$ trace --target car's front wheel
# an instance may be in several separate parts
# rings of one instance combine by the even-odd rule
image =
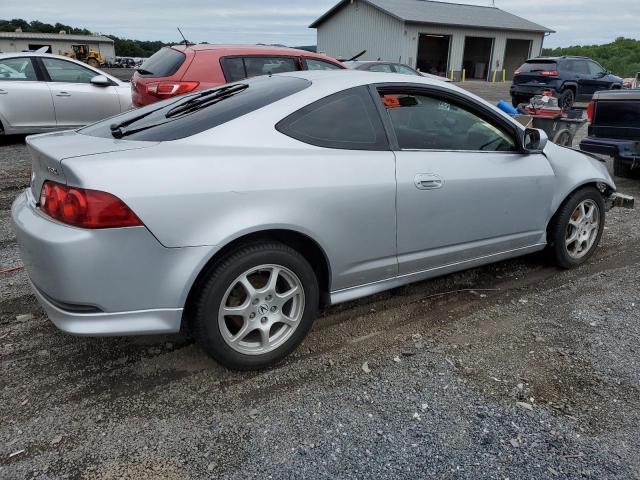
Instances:
[[[605,217],[605,206],[603,197],[599,190],[593,187],[586,187],[576,191],[563,203],[550,223],[547,234],[550,252],[556,264],[564,268],[572,268],[583,264],[593,253],[597,247],[603,232]]]
[[[207,276],[196,296],[191,326],[193,335],[201,346],[218,362],[231,369],[246,370],[263,368],[273,364],[285,357],[302,342],[317,315],[319,300],[318,282],[313,269],[306,259],[296,250],[277,242],[267,242],[248,245],[238,249],[219,262]]]

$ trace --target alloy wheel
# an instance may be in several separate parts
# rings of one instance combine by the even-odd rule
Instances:
[[[304,314],[305,298],[303,286],[297,275],[284,266],[269,264],[255,267],[239,275],[227,290],[222,299],[218,315],[218,325],[225,342],[234,350],[240,353],[250,355],[260,355],[273,351],[287,341],[298,327]]]
[[[569,256],[575,259],[579,259],[585,256],[592,248],[598,236],[600,217],[600,211],[596,202],[590,199],[586,199],[579,203],[571,214],[567,225],[565,241],[566,248]]]

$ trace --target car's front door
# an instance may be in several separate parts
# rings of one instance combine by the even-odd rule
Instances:
[[[519,252],[544,243],[546,222],[550,210],[554,173],[544,155],[518,153],[514,136],[516,127],[498,118],[485,107],[468,103],[463,100],[431,90],[395,87],[380,89],[381,99],[397,143],[396,160],[397,195],[397,244],[400,275],[442,268],[498,255]]]
[[[55,128],[56,124],[52,97],[48,85],[39,79],[32,57],[13,57],[0,60],[0,118],[7,124],[3,126],[7,131],[16,132],[23,131],[27,133],[42,129]]]
[[[94,71],[73,62],[55,58],[42,57],[41,62],[49,78],[47,83],[53,97],[57,126],[61,128],[82,126],[120,113],[120,103],[115,86],[98,86],[91,83],[91,79],[99,74]]]

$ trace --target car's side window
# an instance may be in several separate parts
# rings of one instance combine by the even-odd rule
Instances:
[[[595,62],[591,61],[588,61],[587,63],[591,75],[596,76],[603,76],[605,72],[605,69],[600,65]]]
[[[220,59],[227,82],[232,82],[257,76],[295,71],[299,69],[297,59],[293,57],[280,57],[253,56],[249,57],[225,57]]]
[[[0,60],[0,81],[38,81],[37,77],[31,58],[25,57],[19,58],[9,58]]]
[[[397,64],[395,64],[394,67],[396,72],[402,74],[420,76],[420,74],[416,71],[410,68],[403,65]]]
[[[42,61],[47,71],[52,82],[81,83],[90,83],[91,79],[98,74],[92,70],[83,67],[74,63],[68,61],[52,58],[42,58]]]
[[[355,150],[389,150],[389,146],[380,117],[369,91],[366,87],[356,87],[331,95],[313,103],[290,115],[275,125],[278,131],[298,140],[313,145],[328,148]]]
[[[516,151],[516,145],[513,136],[491,121],[466,108],[447,99],[425,94],[417,94],[406,92],[389,92],[383,91],[380,98],[390,118],[400,149],[483,151]]]
[[[336,70],[340,69],[340,67],[332,63],[317,59],[309,58],[305,58],[306,65],[308,70]]]
[[[292,57],[246,57],[244,60],[247,77],[248,78],[256,76],[280,73],[289,72],[298,70],[297,60]]]
[[[393,71],[390,65],[388,64],[374,64],[368,68],[368,71],[377,72],[392,73]]]

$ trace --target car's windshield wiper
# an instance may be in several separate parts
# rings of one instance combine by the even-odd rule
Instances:
[[[248,85],[244,84],[237,84],[224,87],[214,90],[204,91],[190,98],[186,101],[168,111],[165,115],[166,118],[169,118],[199,110],[238,93],[248,88]]]
[[[136,70],[139,74],[144,75],[153,75],[153,72],[146,70],[142,68],[137,68]]]
[[[120,130],[119,136],[115,138],[122,138],[127,136],[133,134],[152,128],[171,122],[176,120],[166,120],[161,122],[153,123],[145,125],[135,128]],[[113,130],[112,133],[113,135]]]
[[[163,108],[164,107],[159,107],[161,108],[154,109],[142,114],[133,117],[127,120],[117,123],[110,125],[110,131],[114,138],[120,138],[124,135],[123,128],[139,121],[154,113]]]

